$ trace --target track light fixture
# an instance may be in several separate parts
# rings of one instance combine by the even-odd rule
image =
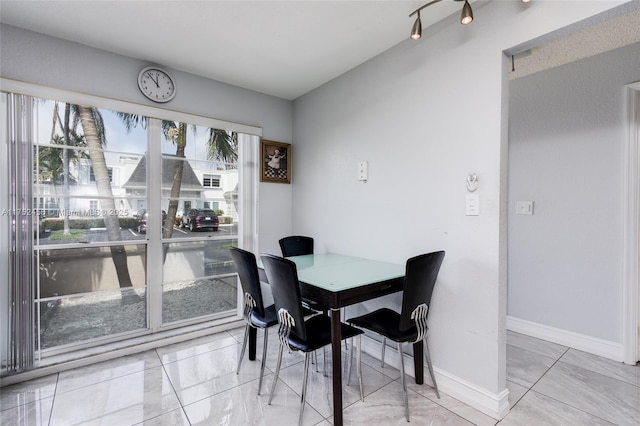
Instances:
[[[416,20],[412,28],[411,35],[410,37],[415,40],[420,39],[421,37],[421,33],[422,25],[420,17],[420,12],[418,9],[417,15],[418,15]]]
[[[461,15],[461,24],[465,25],[470,24],[473,20],[473,12],[470,5],[467,0],[465,0],[462,10]]]
[[[420,17],[420,11],[425,8],[443,0],[432,0],[414,11],[409,15],[410,17],[417,14],[417,18],[413,25],[410,37],[415,40],[419,39],[421,37],[421,33],[422,25]],[[473,21],[473,12],[469,3],[468,0],[464,0],[464,3],[462,10],[461,17],[461,24],[466,25]],[[463,0],[454,0],[457,1],[463,1]],[[524,1],[529,1],[527,0],[521,0]]]

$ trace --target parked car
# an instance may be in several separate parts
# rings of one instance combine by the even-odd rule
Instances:
[[[219,225],[219,220],[213,209],[191,209],[182,216],[181,227],[188,227],[191,231],[195,231],[199,229],[205,229],[209,228],[217,232]]]
[[[138,211],[134,217],[137,217],[139,220],[137,229],[139,234],[147,234],[147,230],[148,212],[144,209]],[[165,222],[167,217],[167,213],[163,210],[161,215],[163,228],[164,228]]]

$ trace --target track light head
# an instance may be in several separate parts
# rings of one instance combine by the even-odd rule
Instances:
[[[467,0],[465,0],[465,2],[462,9],[461,18],[461,24],[465,25],[470,24],[473,20],[473,12],[470,5]]]
[[[443,0],[432,0],[427,3],[412,12],[409,16],[410,17],[417,14],[417,18],[413,25],[411,32],[410,38],[416,40],[421,39],[422,25],[420,15],[420,11],[425,8],[434,4],[441,2]],[[460,23],[464,25],[470,24],[473,20],[473,12],[468,0],[454,0],[457,1],[465,1],[462,10]],[[531,0],[522,0],[520,1],[527,2]]]
[[[421,24],[420,13],[418,10],[418,15],[416,20],[412,28],[410,37],[415,40],[417,40],[421,38],[422,23]]]

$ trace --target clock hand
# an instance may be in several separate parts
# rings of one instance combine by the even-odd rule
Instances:
[[[147,74],[151,80],[155,83],[158,88],[159,88],[159,85],[157,77],[157,75],[155,79],[154,79],[151,73],[149,71]]]

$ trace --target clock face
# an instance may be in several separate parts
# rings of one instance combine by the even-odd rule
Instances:
[[[141,71],[138,78],[138,84],[141,91],[146,97],[155,102],[168,102],[175,96],[176,88],[173,80],[168,73],[160,69],[153,67],[148,67]]]

